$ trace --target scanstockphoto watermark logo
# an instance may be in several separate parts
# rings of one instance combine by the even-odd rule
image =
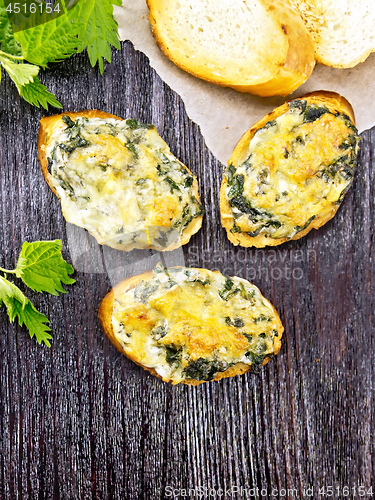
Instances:
[[[372,486],[367,486],[355,483],[353,484],[340,485],[334,484],[308,485],[296,487],[250,487],[237,485],[221,488],[199,486],[190,488],[179,488],[171,485],[167,485],[164,492],[166,498],[171,498],[175,500],[186,498],[192,499],[196,498],[209,499],[232,498],[267,499],[279,498],[288,500],[295,499],[308,499],[312,498],[316,499],[333,498],[338,499],[349,498],[372,498],[374,494]]]
[[[192,267],[209,267],[214,270],[218,270],[225,274],[233,273],[233,266],[243,269],[241,276],[250,281],[263,278],[275,280],[302,280],[309,264],[316,261],[316,251],[312,249],[291,249],[287,250],[283,249],[232,249],[216,252],[201,250],[196,246],[189,246],[188,251],[189,265]]]
[[[294,488],[270,488],[248,487],[236,485],[223,488],[212,488],[200,486],[189,488],[178,488],[171,485],[166,485],[164,494],[166,498],[171,498],[175,500],[186,498],[192,499],[196,498],[209,499],[232,498],[285,498],[290,499],[311,498],[314,494],[314,487],[306,487],[301,490]]]

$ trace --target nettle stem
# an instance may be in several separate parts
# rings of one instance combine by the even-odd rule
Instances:
[[[7,53],[0,50],[0,56],[3,56],[9,59],[22,60],[24,59],[23,56],[17,56],[10,54]]]
[[[16,270],[10,270],[4,269],[0,267],[0,271],[5,273],[8,274],[15,274],[16,272]]]

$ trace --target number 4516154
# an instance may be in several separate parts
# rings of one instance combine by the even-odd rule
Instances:
[[[42,2],[42,3],[11,3],[7,6],[6,11],[10,13],[19,14],[17,13],[32,14],[39,12],[41,13],[45,12],[49,14],[52,13],[60,13],[60,6],[58,2],[54,5],[53,9],[51,4]]]
[[[367,487],[361,485],[357,487],[355,486],[351,487],[347,486],[342,487],[338,486],[336,487],[330,486],[322,487],[318,489],[318,495],[321,497],[334,497],[338,498],[347,497],[352,494],[354,497],[357,493],[358,497],[373,496],[372,486],[369,488],[365,488]]]

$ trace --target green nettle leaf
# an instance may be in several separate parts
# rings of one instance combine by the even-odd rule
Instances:
[[[24,324],[28,328],[31,339],[35,335],[39,344],[43,341],[49,348],[50,346],[49,340],[53,337],[47,333],[51,329],[44,323],[49,323],[48,317],[37,311],[33,304],[29,301],[18,287],[4,278],[0,276],[0,305],[3,302],[7,308],[9,318],[12,324],[16,317],[20,326]]]
[[[37,77],[34,77],[33,81],[18,89],[21,96],[29,103],[38,107],[41,105],[43,108],[48,109],[48,104],[49,104],[57,108],[62,108],[62,106],[52,93],[43,85],[42,85]]]
[[[11,55],[18,56],[22,56],[22,48],[14,38],[12,28],[6,13],[5,7],[1,5],[1,0],[0,1],[0,47],[1,51]]]
[[[26,303],[23,309],[20,304],[17,300],[14,305],[14,311],[15,315],[18,319],[19,325],[21,326],[25,325],[29,331],[30,336],[31,338],[36,337],[38,343],[44,342],[48,348],[50,344],[49,340],[53,337],[47,332],[51,329],[44,323],[50,323],[47,317],[38,311],[36,309],[32,303],[26,298]]]
[[[34,291],[43,292],[47,292],[53,295],[58,295],[58,292],[65,293],[62,283],[67,284],[71,284],[76,282],[68,276],[74,272],[74,268],[65,262],[61,255],[62,243],[60,239],[53,241],[42,241],[30,243],[25,242],[22,247],[21,253],[18,260],[16,270],[16,276],[22,279],[25,284]]]
[[[38,67],[34,65],[14,62],[4,56],[0,55],[0,61],[2,65],[16,85],[19,91],[21,86],[23,86],[33,81],[34,77],[38,75],[39,71]]]
[[[76,53],[82,52],[87,48],[90,61],[93,67],[98,62],[101,73],[103,73],[103,64],[104,59],[111,63],[111,45],[120,50],[117,24],[113,17],[113,5],[121,5],[121,0],[80,0],[67,11],[64,0],[59,1],[65,13],[52,19],[43,13],[46,21],[39,20],[38,25],[22,30],[13,32],[12,27],[7,15],[3,0],[0,0],[0,64],[8,73],[16,85],[21,96],[32,105],[41,106],[47,109],[48,104],[57,107],[62,107],[55,97],[40,82],[37,77],[39,68],[46,68],[49,63],[61,61]]]
[[[103,73],[103,58],[111,63],[111,49],[109,44],[113,45],[117,50],[121,48],[118,36],[118,26],[113,17],[113,5],[121,6],[121,0],[81,0],[81,15],[80,20],[84,25],[85,29],[81,32],[79,51],[82,51],[87,48],[91,65],[94,66],[98,61],[101,73]]]
[[[4,277],[0,276],[0,301],[4,302],[7,308],[8,314],[11,322],[13,322],[15,315],[14,310],[14,306],[17,301],[23,310],[24,306],[25,307],[27,299],[20,289],[12,283],[7,280]]]
[[[60,239],[52,241],[39,241],[31,243],[24,242],[18,261],[16,269],[10,271],[0,268],[1,272],[15,274],[30,288],[39,292],[47,292],[53,295],[58,295],[58,292],[66,293],[61,284],[71,284],[76,281],[68,276],[75,270],[68,263],[64,261],[61,255],[62,243]],[[32,339],[35,335],[39,345],[43,341],[49,348],[51,336],[48,332],[51,330],[47,325],[49,321],[47,317],[38,311],[31,302],[16,285],[7,280],[6,276],[0,276],[0,306],[4,303],[11,323],[17,318],[20,326],[26,326]]]
[[[40,25],[21,31],[14,33],[15,38],[22,48],[23,58],[29,62],[45,68],[49,62],[57,62],[69,57],[78,51],[78,42],[77,38],[84,28],[83,23],[79,21],[80,5],[81,0],[79,3],[65,14],[50,21]]]

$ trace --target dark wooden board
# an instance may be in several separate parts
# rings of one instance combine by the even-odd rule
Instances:
[[[250,279],[278,309],[285,327],[282,350],[257,376],[251,374],[195,387],[167,385],[142,370],[116,351],[102,333],[97,317],[98,305],[111,286],[106,274],[76,273],[77,282],[58,298],[29,292],[30,299],[50,318],[53,337],[51,349],[37,345],[22,327],[9,324],[4,306],[0,310],[0,499],[150,499],[195,497],[206,492],[224,498],[327,498],[318,494],[318,488],[334,486],[332,498],[372,498],[354,493],[352,487],[371,487],[374,476],[374,339],[373,315],[375,256],[373,241],[375,182],[374,156],[375,130],[363,133],[356,180],[334,220],[306,237],[271,250],[240,249],[230,245],[219,222],[218,194],[223,167],[206,147],[198,127],[187,118],[182,100],[159,79],[143,54],[135,51],[130,43],[123,43],[121,52],[113,53],[113,64],[107,65],[103,76],[91,68],[85,55],[74,57],[45,71],[43,81],[60,98],[65,110],[98,108],[123,117],[132,117],[155,124],[171,149],[198,177],[202,199],[206,212],[202,229],[184,249],[186,264],[217,269]],[[0,267],[14,267],[23,241],[62,238],[65,258],[69,258],[65,223],[57,200],[43,180],[37,158],[37,130],[42,112],[20,100],[13,84],[5,76],[0,86]],[[249,489],[259,487],[257,497]]]

